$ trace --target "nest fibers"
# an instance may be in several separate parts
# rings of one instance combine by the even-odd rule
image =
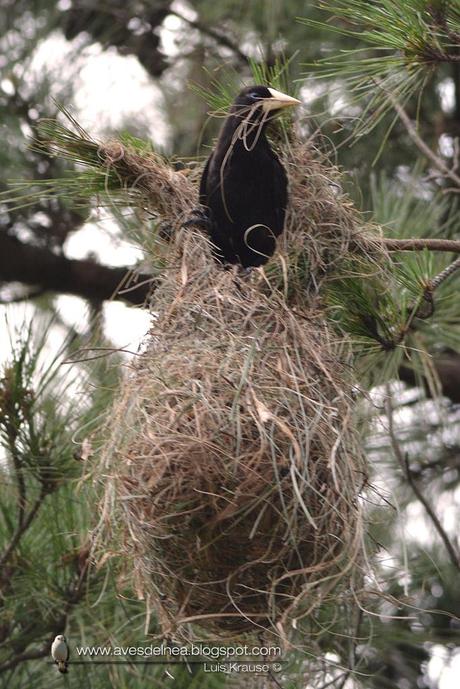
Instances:
[[[248,277],[239,277],[237,270],[225,270],[214,262],[206,237],[180,227],[168,249],[170,260],[154,296],[154,323],[144,352],[139,356],[114,408],[101,470],[106,482],[103,518],[120,534],[127,572],[139,592],[153,604],[165,634],[170,634],[186,623],[196,623],[213,634],[226,635],[267,628],[286,636],[294,619],[312,615],[324,600],[333,601],[351,589],[362,563],[362,515],[358,497],[366,476],[365,462],[353,426],[353,382],[346,348],[335,341],[317,293],[329,270],[347,255],[357,236],[357,218],[349,203],[338,194],[333,172],[324,166],[309,144],[297,145],[284,153],[290,184],[290,206],[279,252],[263,270],[256,270]],[[177,218],[194,200],[180,193],[172,216]],[[155,173],[168,179],[172,173],[166,166]]]

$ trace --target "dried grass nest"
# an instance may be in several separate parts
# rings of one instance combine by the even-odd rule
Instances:
[[[172,634],[191,621],[214,635],[228,636],[263,628],[287,635],[293,620],[313,614],[325,599],[350,589],[363,560],[363,516],[358,496],[366,475],[366,465],[353,423],[354,383],[346,346],[336,342],[317,293],[333,267],[346,256],[363,228],[349,201],[337,191],[338,172],[325,164],[311,143],[296,143],[282,151],[290,182],[290,203],[286,226],[277,254],[263,270],[255,270],[249,277],[239,276],[238,270],[225,270],[213,262],[208,241],[202,234],[180,228],[181,218],[195,202],[193,185],[156,160],[155,183],[174,174],[174,186],[182,191],[167,198],[177,231],[173,242],[164,250],[169,259],[153,300],[153,323],[145,348],[126,378],[112,414],[100,472],[104,477],[103,521],[118,535],[127,574],[156,610],[164,634]]]

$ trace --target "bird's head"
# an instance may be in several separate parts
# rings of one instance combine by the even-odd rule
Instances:
[[[61,642],[65,642],[66,640],[64,635],[57,635],[55,639],[55,641]]]
[[[259,85],[255,85],[244,88],[238,95],[234,102],[232,110],[236,114],[240,114],[244,117],[251,112],[251,120],[270,119],[284,109],[290,107],[299,105],[301,101],[288,95],[269,87]]]

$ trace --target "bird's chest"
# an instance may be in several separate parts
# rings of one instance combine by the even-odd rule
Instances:
[[[53,656],[56,660],[61,660],[63,661],[67,659],[67,647],[65,643],[63,642],[58,642],[60,643],[53,644],[52,650]]]
[[[272,156],[263,152],[248,152],[244,150],[228,156],[227,160],[216,161],[216,166],[213,172],[214,184],[213,198],[215,207],[228,212],[230,216],[239,219],[242,214],[249,221],[261,221],[265,213],[271,206],[275,197],[276,189],[276,171],[278,163]]]

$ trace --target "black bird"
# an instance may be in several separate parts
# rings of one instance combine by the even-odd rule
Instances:
[[[281,162],[270,146],[265,134],[267,124],[282,108],[298,105],[300,101],[274,89],[258,85],[243,89],[234,102],[221,130],[215,149],[207,161],[200,184],[200,204],[206,207],[206,225],[218,259],[223,263],[240,264],[244,267],[259,266],[265,263],[276,249],[276,237],[282,234],[287,203],[287,177]]]

